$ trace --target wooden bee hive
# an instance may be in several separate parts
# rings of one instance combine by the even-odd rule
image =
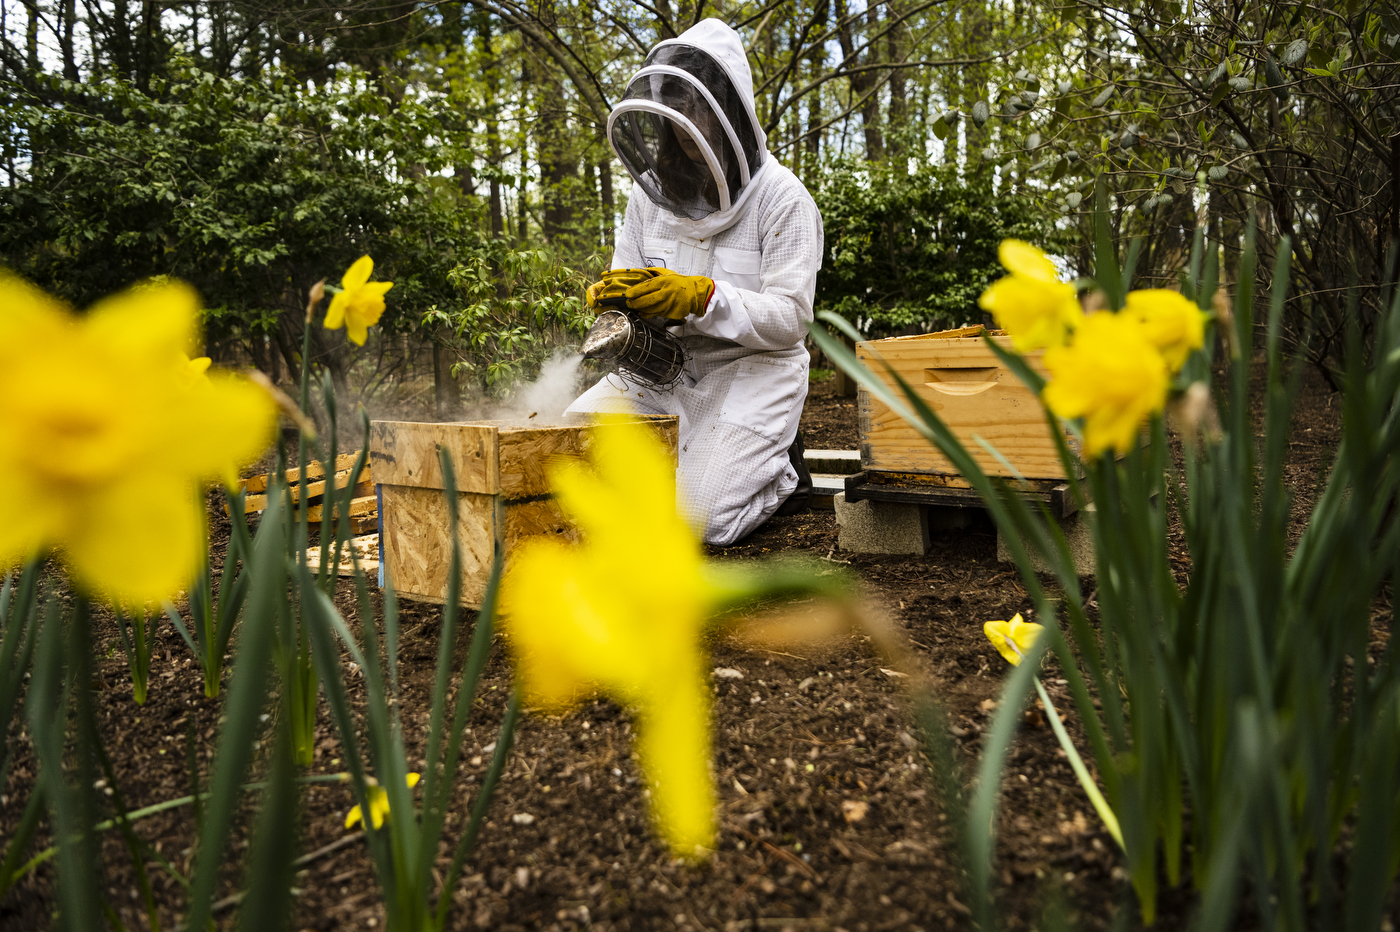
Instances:
[[[979,326],[926,334],[863,342],[855,346],[858,358],[903,397],[879,359],[889,363],[951,429],[981,468],[989,475],[1008,476],[1018,473],[1026,479],[1062,482],[1066,478],[1044,410],[1037,397],[1006,367],[983,341],[984,329]],[[965,485],[954,466],[909,425],[862,387],[857,398],[858,428],[862,469],[872,473],[897,473],[947,488]],[[1039,350],[1024,357],[1034,370],[1045,375]],[[996,449],[1008,461],[1014,472],[977,442],[978,436]],[[994,334],[992,340],[1009,349],[1009,337]]]
[[[450,451],[459,503],[458,535],[462,554],[461,603],[479,609],[488,583],[495,547],[501,546],[506,557],[525,539],[546,534],[576,540],[576,533],[553,500],[547,477],[548,462],[559,457],[583,458],[597,431],[617,428],[613,424],[596,425],[581,416],[555,419],[429,423],[389,421],[371,421],[370,457],[379,497],[381,568],[400,596],[437,603],[446,601],[451,554],[447,503],[438,449]],[[678,420],[674,417],[639,417],[662,436],[675,458],[678,442]]]

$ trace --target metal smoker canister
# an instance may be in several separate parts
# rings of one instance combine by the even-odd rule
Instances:
[[[685,351],[678,338],[663,327],[615,309],[608,309],[599,314],[583,344],[582,353],[585,357],[610,362],[627,376],[656,388],[667,388],[674,384],[682,373],[686,357]]]

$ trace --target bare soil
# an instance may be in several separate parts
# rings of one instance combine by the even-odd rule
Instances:
[[[596,702],[567,717],[526,716],[479,845],[454,895],[453,929],[742,930],[954,929],[966,921],[955,859],[898,678],[887,673],[867,642],[854,637],[821,650],[759,651],[722,637],[712,645],[712,667],[734,672],[714,677],[715,775],[723,810],[717,852],[700,867],[675,861],[651,834],[640,775],[631,753],[629,716],[610,702]],[[796,552],[841,562],[858,574],[871,601],[890,614],[933,675],[963,759],[976,759],[1006,667],[983,637],[981,625],[1031,608],[1015,571],[995,559],[995,530],[984,518],[965,529],[941,532],[923,558],[856,554],[839,551],[833,513],[815,512],[771,521],[720,557],[743,560]],[[1119,862],[1043,718],[1031,713],[1016,740],[1003,781],[996,865],[1009,928],[1034,928],[1046,899],[1062,895],[1080,929],[1101,929],[1132,902]],[[130,809],[187,794],[186,739],[191,732],[205,767],[217,735],[218,706],[204,699],[198,668],[169,624],[161,625],[149,700],[137,707],[114,626],[100,618],[97,697],[121,791]],[[303,801],[301,850],[318,854],[297,875],[296,929],[377,928],[385,921],[364,843],[342,827],[353,797],[347,784],[308,786]],[[1289,471],[1303,516],[1339,438],[1340,405],[1319,380],[1310,378],[1298,407]],[[410,747],[422,748],[441,609],[411,602],[403,604],[403,715]],[[485,768],[510,687],[508,662],[498,646],[487,671],[467,740],[458,814],[447,834],[454,841]],[[808,449],[855,447],[854,399],[838,398],[830,380],[813,384],[802,422]],[[47,929],[56,904],[50,866],[29,873],[0,903],[0,929]],[[194,816],[186,806],[138,822],[141,833],[182,871],[188,868]],[[107,841],[106,894],[128,928],[146,928],[125,850],[113,836]],[[0,799],[0,838],[12,832],[34,781],[26,746]],[[166,929],[176,924],[184,893],[176,882],[153,867]],[[313,773],[340,771],[338,742],[323,713]],[[1159,928],[1177,928],[1185,919],[1186,893],[1167,893]],[[1051,670],[1046,683],[1062,712],[1073,705]],[[355,615],[348,581],[337,599],[347,618]],[[210,498],[216,538],[227,539],[227,525]],[[231,871],[222,894],[236,893],[241,878]]]

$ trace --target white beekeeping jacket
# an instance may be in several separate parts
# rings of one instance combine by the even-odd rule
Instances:
[[[682,507],[707,542],[726,546],[743,537],[768,518],[797,486],[797,474],[789,460],[807,390],[809,355],[803,346],[822,254],[822,223],[817,207],[801,182],[767,152],[765,135],[755,113],[751,72],[738,34],[713,18],[654,48],[608,119],[609,142],[635,181],[612,261],[613,268],[656,267],[712,278],[717,286],[703,317],[689,317],[676,329],[689,355],[681,380],[665,391],[633,383],[618,375],[602,379],[571,405],[567,413],[630,412],[678,415],[680,424],[678,479]]]
[[[766,137],[755,111],[751,73],[739,34],[717,19],[706,19],[676,39],[657,44],[633,79],[607,122],[609,143],[635,181],[612,263],[613,268],[664,267],[683,274],[708,276],[716,282],[716,292],[703,318],[689,318],[679,330],[681,337],[708,337],[755,352],[796,349],[806,335],[822,250],[822,224],[815,204],[801,182],[766,151]],[[691,352],[738,355],[700,339]]]

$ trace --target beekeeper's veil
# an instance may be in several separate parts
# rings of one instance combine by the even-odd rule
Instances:
[[[751,73],[739,34],[718,19],[706,19],[677,38],[657,44],[628,85],[623,100],[614,107],[608,122],[608,140],[624,166],[652,201],[682,218],[698,220],[737,208],[766,159],[765,136],[755,114]]]

